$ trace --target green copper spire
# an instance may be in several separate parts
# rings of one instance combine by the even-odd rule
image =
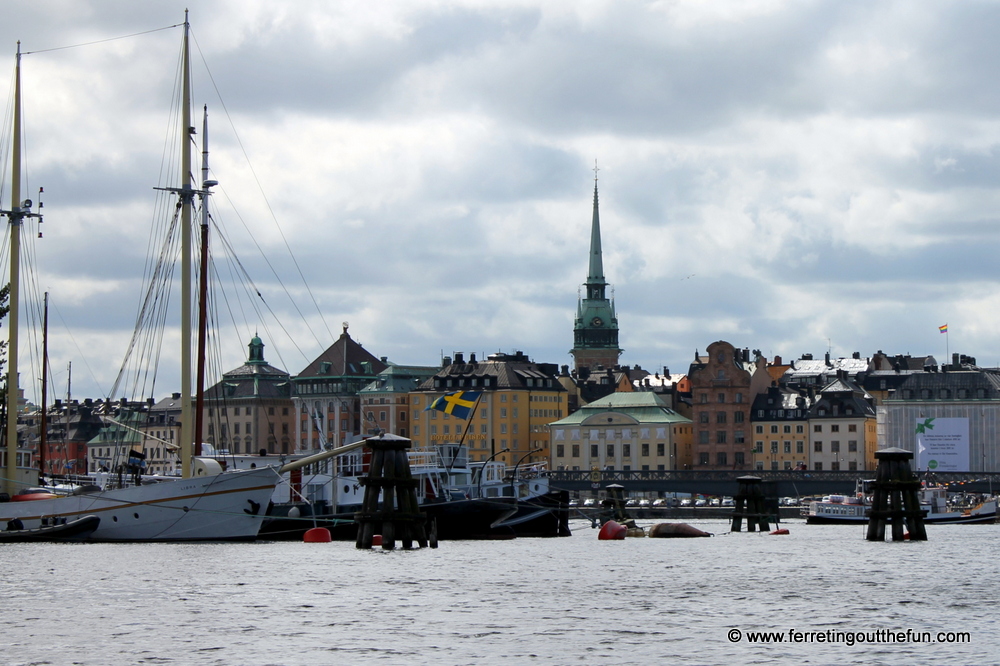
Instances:
[[[591,238],[591,243],[589,269],[587,284],[606,284],[603,269],[599,213],[598,192],[597,178],[595,176],[595,181]]]

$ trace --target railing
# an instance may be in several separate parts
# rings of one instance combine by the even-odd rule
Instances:
[[[875,471],[789,470],[551,470],[546,473],[552,483],[582,483],[587,482],[605,484],[612,483],[674,481],[696,482],[701,481],[732,481],[742,476],[754,476],[766,481],[788,481],[792,482],[806,480],[825,482],[853,482],[857,480],[874,478]],[[936,472],[930,477],[938,483],[957,483],[977,481],[992,481],[1000,490],[1000,472]],[[917,473],[920,480],[925,478],[924,473]]]

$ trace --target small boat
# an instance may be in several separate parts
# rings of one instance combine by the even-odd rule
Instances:
[[[947,487],[936,484],[925,483],[918,492],[919,507],[926,512],[924,519],[925,524],[980,524],[997,522],[997,502],[995,498],[980,502],[968,507],[957,507],[949,504]],[[808,524],[867,524],[870,507],[870,488],[874,480],[858,480],[855,495],[831,495],[820,501],[811,502],[800,511]]]
[[[46,523],[39,527],[28,529],[24,529],[20,520],[16,519],[8,521],[6,530],[0,531],[0,543],[7,542],[58,542],[81,541],[87,540],[100,525],[100,517],[93,515],[88,515],[73,520],[57,519],[55,523]]]

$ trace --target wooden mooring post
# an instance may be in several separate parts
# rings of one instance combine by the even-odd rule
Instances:
[[[742,527],[742,519],[747,519],[747,532],[753,532],[757,529],[762,532],[769,532],[768,514],[765,505],[765,499],[761,485],[761,478],[753,476],[743,476],[737,478],[738,484],[731,528],[731,532],[740,532]]]
[[[903,541],[906,537],[904,530],[908,531],[910,540],[927,540],[924,518],[927,511],[920,509],[919,494],[921,483],[911,469],[910,462],[914,454],[904,449],[896,448],[887,448],[875,452],[875,457],[878,461],[874,481],[871,485],[873,495],[866,539],[872,541],[884,541],[887,521],[891,524],[892,541]]]
[[[356,547],[360,549],[371,549],[375,533],[381,533],[383,550],[394,550],[397,536],[401,541],[403,549],[410,550],[415,540],[422,549],[428,546],[424,514],[419,511],[416,495],[416,481],[412,478],[407,453],[411,443],[409,439],[389,434],[384,434],[365,440],[365,446],[371,449],[372,455],[368,475],[359,480],[365,488],[361,511],[355,514],[355,520],[358,525]],[[430,544],[436,548],[436,540]]]

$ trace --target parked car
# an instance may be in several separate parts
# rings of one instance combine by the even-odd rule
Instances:
[[[708,505],[708,503],[706,499],[696,499],[694,505],[696,507],[704,507]]]
[[[709,505],[713,507],[717,507],[721,506],[721,501],[720,499],[716,497],[717,498],[713,498],[709,501]]]
[[[588,507],[593,507],[597,505],[597,500],[593,498],[588,498],[583,501],[583,506]]]
[[[658,499],[654,499],[651,506],[655,508],[667,507],[667,500],[662,498]]]
[[[651,501],[648,499],[640,499],[638,504],[639,508],[650,508],[651,506]]]
[[[691,498],[684,498],[680,500],[680,506],[683,507],[690,507],[694,504]]]
[[[571,499],[568,503],[569,506],[574,507],[578,506],[581,502],[577,499]]]
[[[721,502],[721,506],[726,507],[730,507],[734,506],[734,499],[731,497],[724,497]]]

